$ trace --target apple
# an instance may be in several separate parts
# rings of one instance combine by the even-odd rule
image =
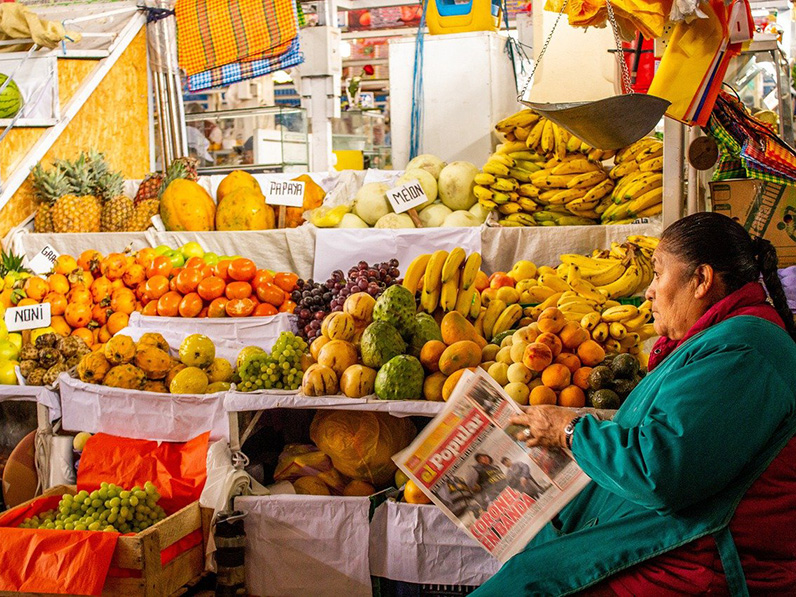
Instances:
[[[171,247],[164,245],[160,245],[154,249],[155,254],[159,256],[167,254],[167,253],[172,251]]]
[[[169,258],[172,264],[172,267],[176,268],[183,267],[185,259],[182,253],[177,250],[171,250],[163,255]]]
[[[92,434],[87,432],[80,432],[73,438],[73,446],[74,450],[78,452],[82,452],[87,442],[92,436]]]
[[[16,361],[19,355],[19,350],[14,344],[7,340],[0,340],[0,363],[8,361]]]
[[[10,360],[5,362],[0,362],[0,385],[17,385],[18,381],[17,380],[15,368],[19,363],[15,360]]]
[[[22,344],[23,343],[22,339],[22,335],[19,333],[9,333],[7,340],[13,344],[17,349],[18,351],[21,350]]]
[[[202,257],[206,264],[212,266],[216,265],[219,262],[220,258],[217,253],[210,252],[206,252]]]
[[[200,244],[196,241],[192,241],[187,243],[181,247],[181,251],[186,260],[192,257],[202,257],[205,253]]]

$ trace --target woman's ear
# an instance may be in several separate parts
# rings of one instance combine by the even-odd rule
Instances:
[[[697,285],[694,291],[694,297],[697,299],[703,299],[712,293],[715,289],[717,281],[714,270],[711,265],[703,264],[697,267],[693,275]]]

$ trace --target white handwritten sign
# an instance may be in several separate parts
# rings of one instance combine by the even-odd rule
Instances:
[[[57,258],[60,254],[47,243],[42,249],[30,262],[29,267],[35,274],[43,275],[52,271]]]
[[[40,328],[49,326],[51,322],[51,312],[50,303],[46,302],[40,304],[6,308],[5,314],[5,322],[9,331],[17,331]]]
[[[402,213],[422,205],[429,200],[418,181],[414,180],[389,190],[386,193],[395,213]]]
[[[302,181],[269,181],[269,185],[265,195],[267,204],[271,205],[293,207],[302,207],[303,203],[305,183]]]

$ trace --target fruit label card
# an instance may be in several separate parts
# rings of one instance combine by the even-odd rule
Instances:
[[[30,329],[40,328],[49,326],[51,322],[51,312],[50,303],[44,301],[44,303],[19,307],[11,307],[6,309],[5,314],[5,322],[9,332],[13,332]]]
[[[413,180],[405,184],[389,190],[386,193],[392,207],[395,213],[402,213],[422,205],[429,200],[418,181]]]
[[[29,268],[34,273],[40,275],[44,275],[52,271],[57,257],[60,255],[54,248],[47,244],[42,249],[29,263]]]
[[[293,207],[302,207],[303,203],[305,182],[301,181],[269,181],[267,189],[265,193],[266,203],[270,205]]]

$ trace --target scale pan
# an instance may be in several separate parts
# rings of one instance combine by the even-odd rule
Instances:
[[[523,101],[523,104],[529,107],[595,148],[607,150],[615,150],[629,145],[648,134],[657,125],[670,104],[668,100],[645,94],[623,94],[595,101],[566,103],[538,103]]]

